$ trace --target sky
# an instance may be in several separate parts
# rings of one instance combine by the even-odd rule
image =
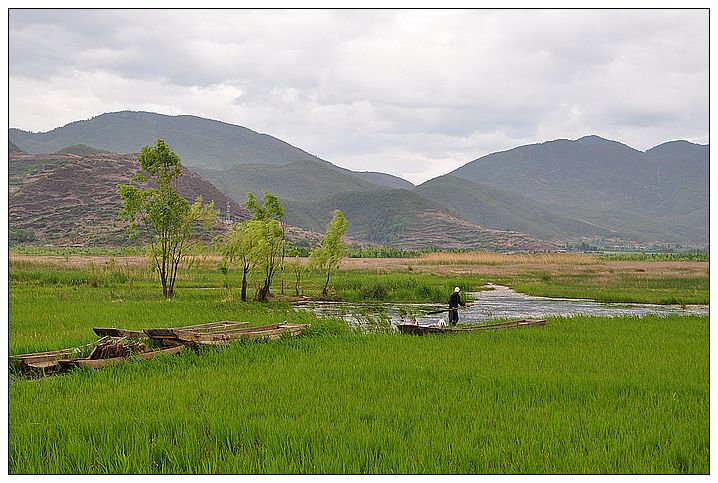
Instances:
[[[45,131],[106,112],[132,110],[194,115],[240,125],[281,139],[337,165],[359,171],[381,171],[400,176],[416,184],[451,171],[483,155],[530,143],[595,134],[643,150],[677,138],[703,144],[709,141],[709,21],[707,9],[569,10],[440,10],[326,10],[149,10],[9,9],[8,44],[9,126],[32,131]]]

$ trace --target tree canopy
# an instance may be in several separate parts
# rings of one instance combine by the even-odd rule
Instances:
[[[328,293],[328,288],[331,272],[337,268],[342,258],[344,257],[346,245],[341,239],[345,232],[348,226],[348,222],[340,210],[334,210],[332,219],[327,227],[327,233],[319,246],[312,250],[309,260],[310,266],[325,269],[327,273],[326,279],[323,288],[322,295],[326,297]]]
[[[181,261],[196,242],[192,236],[202,229],[207,230],[217,217],[218,211],[214,209],[214,203],[204,204],[200,195],[192,205],[178,193],[178,182],[182,172],[180,159],[163,140],[157,139],[154,147],[146,146],[142,147],[138,160],[141,170],[132,177],[129,184],[118,184],[118,192],[123,202],[118,214],[120,218],[130,222],[128,228],[130,237],[137,237],[142,231],[149,239],[149,253],[160,276],[164,296],[169,298],[174,296],[174,287],[179,266]]]

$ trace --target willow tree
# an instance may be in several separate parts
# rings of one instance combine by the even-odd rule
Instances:
[[[259,240],[263,234],[263,222],[255,220],[245,220],[247,221],[234,223],[226,235],[222,247],[222,252],[226,260],[230,263],[237,263],[241,268],[242,272],[241,295],[241,300],[246,301],[248,275],[254,266],[259,256],[258,251],[258,244]]]
[[[207,230],[217,217],[218,211],[214,209],[214,203],[204,204],[200,195],[192,205],[178,193],[179,182],[182,172],[180,159],[163,140],[157,139],[154,147],[143,146],[137,160],[141,170],[132,177],[129,184],[118,184],[118,192],[124,203],[118,213],[120,218],[130,222],[128,228],[131,239],[143,233],[149,240],[148,250],[160,277],[163,293],[166,298],[173,297],[176,278],[181,262],[198,242],[194,237],[203,230]]]
[[[322,296],[326,297],[328,294],[328,287],[331,274],[338,266],[345,253],[345,244],[341,239],[349,225],[341,210],[334,210],[332,219],[327,227],[327,233],[319,245],[311,251],[309,259],[309,266],[326,270],[326,277],[322,292]]]
[[[255,295],[255,300],[262,301],[267,301],[273,277],[281,262],[284,254],[284,228],[281,222],[284,212],[277,196],[264,189],[261,204],[252,193],[248,193],[245,208],[254,213],[252,220],[256,225],[252,232],[255,237],[253,254],[256,266],[263,268],[264,276],[263,285],[258,289]]]

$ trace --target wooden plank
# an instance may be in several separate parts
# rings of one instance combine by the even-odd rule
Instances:
[[[190,326],[179,327],[181,329],[185,330],[202,331],[208,331],[219,330],[228,328],[232,328],[249,325],[249,322],[223,321],[215,322]]]
[[[224,321],[216,322],[173,328],[160,328],[144,329],[144,333],[151,338],[156,340],[167,339],[176,339],[175,331],[178,330],[189,331],[203,333],[210,333],[216,331],[230,330],[237,327],[243,327],[248,325],[248,322]]]
[[[44,352],[26,354],[10,356],[10,360],[21,363],[38,362],[50,360],[55,360],[66,355],[69,355],[80,349],[78,348],[68,348],[59,350]]]
[[[131,360],[139,358],[148,360],[162,354],[172,355],[173,354],[177,354],[183,349],[183,345],[170,348],[150,351],[135,354],[128,356],[103,359],[61,359],[58,362],[63,369],[69,369],[75,367],[82,366],[97,369],[130,361]]]
[[[103,328],[93,327],[94,333],[99,336],[124,337],[129,338],[140,338],[146,336],[144,332],[140,330],[135,330],[112,328]]]
[[[292,336],[299,335],[303,329],[308,328],[310,324],[286,324],[273,324],[265,326],[237,329],[214,333],[199,333],[192,331],[186,331],[177,329],[173,331],[177,340],[183,343],[191,345],[220,345],[234,340],[243,339],[252,339],[263,338],[276,339],[285,334]]]

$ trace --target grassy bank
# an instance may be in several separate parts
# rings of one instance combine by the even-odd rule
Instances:
[[[479,290],[487,283],[503,284],[530,295],[592,299],[603,302],[675,304],[709,304],[709,268],[707,262],[665,260],[653,261],[623,261],[603,260],[587,255],[562,254],[507,255],[479,253],[429,254],[417,259],[344,259],[342,268],[331,276],[330,288],[336,300],[361,301],[443,303],[456,285],[464,291]],[[143,258],[104,257],[10,258],[10,281],[12,286],[71,286],[147,288],[157,287],[158,281]],[[203,256],[178,274],[178,289],[228,289],[236,291],[241,284],[241,275],[235,267],[225,275],[219,272],[217,257]],[[310,298],[319,296],[326,274],[311,270],[301,272],[299,294]],[[295,296],[296,278],[291,268],[277,272],[272,289],[274,295]],[[250,297],[263,280],[261,273],[250,273],[249,288]]]
[[[707,473],[709,449],[708,420],[708,319],[699,317],[595,318],[550,319],[546,327],[488,332],[445,337],[421,337],[392,334],[353,335],[332,322],[314,322],[317,332],[296,339],[241,343],[222,349],[129,364],[95,372],[87,370],[40,380],[10,380],[9,473],[613,473]]]

